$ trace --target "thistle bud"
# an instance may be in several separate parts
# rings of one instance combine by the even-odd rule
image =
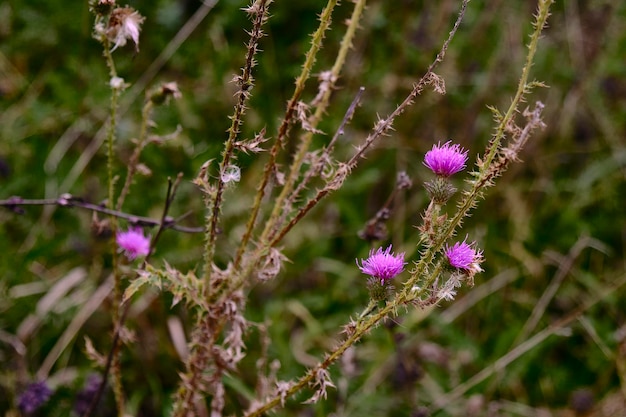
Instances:
[[[432,180],[425,183],[424,185],[431,199],[437,204],[442,205],[446,203],[454,194],[457,190],[449,181],[447,177],[438,176]]]

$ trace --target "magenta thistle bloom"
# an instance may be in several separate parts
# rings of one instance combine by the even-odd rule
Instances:
[[[128,231],[122,232],[117,232],[116,241],[120,249],[127,257],[131,261],[141,256],[147,256],[150,252],[150,236],[144,236],[143,231],[140,227],[131,227]]]
[[[403,271],[406,264],[404,261],[404,253],[395,254],[391,252],[392,247],[391,245],[386,249],[379,248],[375,253],[374,249],[370,250],[368,259],[363,260],[362,258],[360,266],[357,258],[357,265],[363,273],[379,279],[382,285],[388,280],[392,279]]]
[[[451,266],[455,268],[467,270],[475,273],[480,271],[479,263],[482,261],[482,253],[472,248],[472,246],[464,241],[455,243],[452,247],[446,246],[444,252]]]
[[[453,145],[452,146],[450,140],[443,145],[439,142],[437,145],[433,145],[432,149],[425,154],[424,160],[424,164],[436,174],[443,177],[448,177],[462,170],[466,167],[466,163],[468,159],[468,151],[463,149],[457,144]]]
[[[31,414],[48,401],[48,400],[52,394],[52,392],[45,382],[41,381],[42,382],[34,382],[27,385],[25,390],[18,396],[18,407],[24,414]]]

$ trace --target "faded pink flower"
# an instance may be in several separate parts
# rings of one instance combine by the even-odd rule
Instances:
[[[391,245],[386,249],[379,248],[376,252],[374,249],[370,250],[369,257],[364,260],[362,258],[360,266],[357,258],[357,265],[362,272],[375,278],[380,279],[381,285],[398,275],[404,270],[404,266],[408,263],[404,262],[404,253],[395,254],[391,252],[392,247]]]
[[[122,232],[118,232],[116,238],[116,242],[119,247],[120,251],[124,253],[129,260],[133,260],[141,256],[147,256],[150,252],[150,236],[145,236],[142,229],[139,227],[131,227],[128,231]]]
[[[117,8],[112,11],[106,33],[110,41],[114,43],[112,50],[114,50],[121,46],[125,46],[128,40],[132,40],[135,45],[135,49],[138,50],[139,36],[142,24],[145,18],[132,8],[127,6],[123,8]]]
[[[450,140],[443,145],[439,142],[437,145],[433,145],[432,149],[425,154],[424,161],[423,163],[436,174],[443,177],[448,177],[462,170],[466,167],[466,163],[468,159],[468,151],[463,149],[458,144],[452,145]]]

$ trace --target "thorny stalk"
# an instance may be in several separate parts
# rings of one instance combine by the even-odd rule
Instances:
[[[240,76],[236,76],[235,80],[240,89],[236,92],[237,101],[234,112],[231,118],[232,122],[222,155],[216,189],[208,197],[210,210],[207,220],[207,232],[204,254],[204,269],[205,289],[210,292],[211,288],[210,282],[213,259],[215,251],[215,243],[217,235],[217,227],[225,186],[223,175],[234,157],[235,142],[240,132],[240,128],[246,108],[246,103],[250,96],[250,90],[255,82],[252,76],[252,68],[256,65],[255,56],[258,51],[258,44],[263,34],[262,25],[267,21],[267,7],[272,0],[258,0],[245,10],[255,18],[247,47],[245,63]],[[206,177],[198,180],[208,182],[208,168]]]
[[[279,152],[282,148],[289,131],[297,105],[306,83],[309,78],[318,53],[321,48],[325,33],[330,28],[332,13],[339,0],[329,0],[319,17],[320,24],[312,36],[310,49],[307,52],[301,72],[297,78],[295,84],[295,89],[287,105],[287,109],[284,116],[278,131],[277,137],[270,151],[269,159],[265,166],[262,179],[258,187],[252,207],[250,216],[246,226],[246,231],[243,236],[236,255],[234,263],[235,268],[239,268],[242,258],[244,252],[248,243],[257,220],[262,201],[271,178],[275,175],[277,157]],[[279,207],[277,203],[275,207]]]
[[[507,169],[509,164],[517,159],[518,154],[521,149],[519,145],[526,142],[534,129],[544,126],[540,116],[544,106],[541,102],[537,102],[534,112],[529,113],[529,120],[519,137],[515,138],[511,145],[507,148],[502,150],[502,155],[500,159],[492,162],[492,164],[481,168],[476,179],[471,181],[472,187],[463,193],[463,197],[459,203],[455,214],[449,221],[445,223],[433,242],[421,255],[420,259],[411,273],[411,277],[407,282],[404,291],[408,291],[412,287],[416,285],[445,243],[462,223],[462,221],[477,204],[478,199],[482,197],[485,189],[493,185],[493,179],[499,176]]]
[[[421,274],[423,281],[422,286],[417,287],[412,277],[404,283],[402,291],[398,292],[393,299],[377,312],[369,315],[371,309],[369,305],[356,321],[352,321],[345,326],[348,337],[337,347],[327,354],[324,360],[310,370],[284,392],[279,393],[268,399],[265,403],[246,415],[246,417],[260,416],[283,402],[284,398],[290,397],[302,389],[310,385],[319,371],[324,370],[337,361],[348,348],[358,341],[383,320],[390,316],[398,314],[398,308],[411,304],[424,308],[437,303],[439,299],[431,296],[432,285],[436,282],[442,271],[441,261],[431,272]],[[432,248],[422,255],[423,260],[428,253],[432,252]],[[530,121],[528,126],[534,123]]]
[[[273,0],[257,0],[247,9],[254,19],[242,75],[235,78],[239,88],[231,125],[222,155],[216,187],[208,186],[208,169],[198,177],[197,181],[204,184],[208,209],[204,258],[204,286],[209,305],[216,310],[199,312],[191,344],[191,350],[174,406],[174,416],[186,416],[193,412],[194,401],[206,391],[207,373],[214,390],[223,390],[221,379],[228,366],[220,362],[218,341],[229,323],[219,310],[227,302],[234,303],[234,296],[265,254],[279,243],[290,230],[324,197],[341,186],[348,175],[377,140],[389,133],[396,118],[405,111],[430,83],[443,92],[443,81],[432,71],[444,58],[446,51],[462,20],[469,0],[463,0],[456,22],[439,53],[407,97],[388,117],[377,122],[372,131],[350,159],[340,165],[333,177],[284,224],[293,204],[313,176],[320,174],[338,137],[357,106],[362,90],[352,104],[336,134],[320,155],[320,163],[309,170],[294,190],[317,125],[327,108],[329,99],[356,31],[366,0],[355,0],[356,5],[335,64],[314,102],[316,106],[315,114],[306,119],[306,127],[288,177],[249,262],[242,261],[252,234],[270,178],[275,174],[277,157],[287,138],[306,82],[309,78],[326,31],[330,27],[332,13],[339,0],[330,0],[320,17],[320,25],[316,31],[270,154],[245,232],[230,273],[231,280],[212,293],[211,278],[219,218],[226,182],[223,175],[236,156],[236,144],[253,81],[252,73],[259,41],[263,34],[262,27],[267,19],[267,7]],[[441,272],[441,261],[434,262],[445,242],[455,231],[493,181],[505,171],[510,163],[518,159],[519,153],[535,128],[542,127],[541,114],[544,106],[538,102],[533,110],[524,113],[528,120],[523,129],[514,125],[514,117],[525,96],[535,84],[527,82],[540,34],[546,23],[553,0],[540,0],[528,53],[516,94],[506,114],[496,116],[499,123],[486,152],[485,159],[478,162],[478,170],[458,205],[456,214],[445,223],[434,240],[425,250],[402,289],[385,305],[378,309],[371,303],[356,320],[351,320],[345,327],[346,338],[305,374],[283,391],[272,393],[262,404],[245,415],[258,416],[274,408],[305,387],[311,387],[345,351],[386,318],[398,314],[398,309],[410,304],[423,307],[437,303],[438,299],[429,295]],[[147,122],[151,107],[145,106],[139,143],[131,160],[134,170],[130,168],[115,211],[113,157],[118,101],[124,82],[117,78],[109,41],[104,40],[105,57],[111,73],[111,89],[110,119],[107,135],[107,158],[108,194],[107,207],[97,209],[68,196],[55,200],[49,204],[82,207],[110,215],[114,235],[117,228],[117,217],[140,223],[154,220],[126,214],[120,211],[129,188],[147,132]],[[116,246],[113,244],[113,273],[115,278],[113,319],[115,324],[113,341],[98,394],[84,416],[88,416],[94,411],[111,370],[118,414],[122,417],[125,408],[121,382],[119,339],[130,303],[123,304]],[[167,198],[157,233],[151,244],[152,249],[166,227],[179,228],[167,215],[181,177],[179,176],[173,188],[170,180]],[[3,204],[16,211],[18,206],[27,204],[26,200],[14,198]],[[218,401],[224,400],[222,392],[215,395],[212,411],[222,412]],[[510,145],[503,149],[501,143],[508,132],[511,137]]]
[[[330,155],[338,138],[344,134],[345,127],[352,118],[361,101],[365,89],[361,86],[358,92],[345,114],[339,126],[330,142],[325,147],[311,168],[306,171],[302,180],[295,189],[288,197],[284,205],[293,205],[296,199],[309,183],[312,178],[321,174],[323,170],[330,162]]]
[[[118,102],[119,97],[123,87],[123,81],[117,77],[114,60],[113,60],[110,41],[105,37],[103,42],[105,59],[110,71],[111,98],[110,105],[109,123],[106,140],[107,152],[107,174],[108,196],[106,205],[109,210],[113,210],[115,206],[114,195],[114,189],[115,179],[113,171],[114,151],[114,144],[116,137],[116,129]],[[115,239],[111,239],[112,261],[114,279],[113,300],[113,308],[112,319],[115,324],[120,320],[120,307],[122,296],[122,289],[121,276],[119,270],[119,263]],[[114,347],[112,351],[113,356],[112,373],[113,377],[112,379],[113,389],[116,401],[118,416],[123,416],[125,407],[123,389],[121,379],[121,362],[120,351],[118,347]],[[114,216],[110,216],[110,224],[112,236],[115,236],[117,229],[117,218]]]
[[[236,144],[246,107],[246,103],[250,96],[250,90],[254,83],[252,68],[256,65],[255,56],[259,49],[258,45],[260,40],[264,35],[262,27],[268,18],[267,8],[272,0],[258,0],[245,10],[252,16],[254,22],[247,48],[245,62],[241,75],[234,77],[239,88],[236,94],[237,100],[234,113],[231,117],[232,122],[222,155],[217,182],[217,188],[208,187],[208,169],[197,178],[196,183],[205,187],[207,203],[211,208],[207,218],[207,225],[204,255],[204,290],[207,297],[211,298],[214,288],[212,284],[213,260],[217,235],[217,227],[225,186],[224,174],[235,157]],[[215,352],[212,348],[225,325],[223,317],[217,321],[207,312],[202,312],[197,315],[191,343],[191,351],[185,363],[186,372],[182,379],[176,394],[173,409],[173,416],[184,417],[193,411],[195,398],[206,390],[204,373],[208,370]],[[214,388],[219,389],[222,370],[221,366],[216,366],[216,374],[212,379]],[[220,408],[217,404],[220,400],[216,397],[214,406]]]
[[[325,359],[310,369],[284,392],[270,398],[260,406],[249,413],[245,414],[245,417],[253,417],[260,416],[282,403],[284,398],[290,397],[302,389],[310,385],[319,371],[328,369],[332,364],[336,362],[347,349],[356,343],[383,319],[391,315],[396,313],[398,307],[408,301],[405,296],[398,296],[393,300],[379,310],[375,314],[367,315],[372,306],[368,306],[356,321],[352,321],[345,327],[346,339],[326,355]]]
[[[530,72],[542,30],[546,27],[547,20],[550,15],[550,7],[554,0],[540,0],[537,7],[537,12],[533,24],[534,30],[531,36],[530,42],[528,45],[528,52],[515,95],[505,115],[501,118],[501,122],[498,126],[489,147],[484,160],[485,165],[490,165],[492,160],[494,159],[499,149],[500,142],[504,137],[506,130],[513,119],[515,114],[518,110],[518,106],[524,101],[524,95],[530,91],[535,86],[543,85],[539,83],[528,83]]]
[[[250,257],[251,261],[246,263],[239,269],[235,269],[235,273],[230,283],[228,291],[232,292],[241,288],[244,284],[246,279],[258,265],[261,259],[269,252],[270,248],[275,247],[282,239],[318,202],[332,191],[338,188],[358,161],[374,142],[391,128],[396,116],[402,113],[424,89],[428,84],[433,83],[436,89],[442,89],[442,80],[431,71],[443,60],[445,53],[463,18],[469,0],[464,0],[462,4],[456,21],[441,49],[427,70],[424,76],[414,86],[411,92],[392,114],[376,123],[374,130],[367,138],[365,144],[361,146],[353,157],[346,163],[340,166],[333,178],[329,180],[326,186],[318,190],[315,196],[311,198],[281,230],[273,236],[272,241],[264,241],[263,237]],[[214,302],[217,298],[228,296],[223,292],[216,292],[209,301]],[[269,233],[270,229],[266,227],[263,233]],[[262,182],[266,181],[265,174]],[[257,193],[257,198],[261,194]]]
[[[176,394],[176,399],[172,413],[172,417],[186,417],[192,414],[195,408],[194,404],[196,397],[201,392],[198,388],[202,383],[202,373],[206,371],[208,367],[210,358],[209,349],[215,342],[213,336],[215,333],[208,322],[211,318],[207,317],[199,317],[192,336],[193,340],[200,345],[193,349],[187,362],[194,367],[193,370],[188,370],[187,374],[181,377],[183,380]]]
[[[313,36],[310,48],[306,55],[301,74],[297,79],[294,93],[288,104],[286,113],[279,129],[278,136],[270,152],[270,159],[266,166],[264,176],[258,189],[253,206],[252,212],[234,262],[236,269],[239,264],[251,235],[265,190],[270,177],[275,167],[276,158],[288,133],[289,128],[299,98],[309,77],[314,64],[316,55],[321,46],[325,31],[330,27],[332,12],[338,0],[330,0],[320,17],[320,24]],[[175,416],[184,416],[185,410],[190,410],[193,406],[193,401],[201,383],[202,379],[199,373],[206,369],[207,363],[200,367],[198,362],[206,362],[208,355],[207,346],[193,343],[194,348],[187,362],[187,373],[179,389],[175,405]],[[222,281],[222,286],[227,286],[226,296],[218,300],[225,288],[220,287],[216,291],[208,290],[207,294],[212,305],[219,305],[224,302],[236,291],[240,288],[237,281]],[[213,334],[215,339],[223,327],[219,325],[206,330]],[[211,273],[212,264],[205,258],[205,277]],[[215,374],[212,380],[217,381],[222,368],[216,365]],[[207,288],[211,286],[210,282],[206,281]]]

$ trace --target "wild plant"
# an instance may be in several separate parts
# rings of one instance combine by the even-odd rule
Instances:
[[[432,137],[433,146],[419,162],[432,177],[423,186],[429,201],[416,226],[414,247],[375,243],[364,260],[355,253],[354,269],[369,277],[362,282],[369,292],[369,300],[337,329],[338,342],[320,356],[318,362],[295,379],[280,378],[280,358],[271,359],[267,351],[271,343],[266,322],[255,322],[246,316],[246,307],[256,290],[276,278],[291,260],[284,254],[289,237],[308,214],[349,183],[374,147],[394,134],[394,124],[427,89],[445,95],[445,79],[437,73],[470,6],[469,0],[462,0],[455,21],[434,60],[412,86],[406,98],[390,113],[377,119],[366,138],[350,138],[356,144],[350,157],[344,158],[335,150],[341,138],[351,134],[348,127],[366,97],[368,85],[352,92],[341,89],[341,77],[366,7],[366,0],[353,0],[353,8],[345,28],[332,22],[338,0],[329,0],[319,15],[319,21],[276,132],[263,129],[250,137],[242,137],[242,129],[257,80],[255,70],[273,8],[282,6],[270,0],[256,0],[243,10],[250,19],[249,37],[240,73],[233,77],[234,105],[220,155],[210,155],[195,178],[170,177],[161,216],[157,219],[123,211],[125,201],[142,196],[133,186],[135,175],[148,168],[141,162],[142,150],[169,138],[151,134],[153,110],[191,92],[180,91],[176,83],[168,82],[147,91],[138,135],[123,178],[115,174],[119,162],[116,153],[120,100],[131,84],[116,72],[115,54],[137,52],[144,20],[139,11],[111,0],[92,0],[91,7],[94,17],[93,36],[102,46],[104,60],[109,72],[110,99],[103,151],[106,156],[106,204],[92,204],[68,193],[51,200],[30,200],[14,197],[0,203],[18,213],[25,204],[46,204],[87,209],[94,212],[94,227],[109,234],[112,338],[110,346],[94,346],[87,340],[85,349],[102,374],[89,384],[89,393],[76,413],[85,416],[95,415],[107,385],[112,387],[118,417],[128,415],[127,401],[134,387],[124,386],[124,345],[133,342],[125,326],[129,309],[149,286],[169,296],[186,310],[188,335],[178,386],[173,396],[171,415],[178,417],[206,415],[217,416],[236,411],[246,416],[260,416],[285,405],[301,391],[310,392],[304,404],[322,402],[334,386],[332,366],[385,321],[393,321],[412,309],[424,310],[454,300],[460,287],[472,287],[485,259],[478,243],[460,231],[464,220],[512,163],[519,161],[521,151],[537,129],[543,128],[541,102],[525,107],[529,94],[542,84],[529,78],[542,31],[547,23],[552,0],[539,0],[523,69],[509,107],[502,111],[492,106],[494,129],[482,154],[474,156],[452,140]],[[195,268],[180,271],[174,259],[161,259],[157,250],[163,231],[202,232],[205,240]],[[258,371],[256,386],[247,387],[250,396],[244,406],[230,404],[226,378],[244,365],[253,328],[258,333],[262,352],[254,354]],[[200,192],[205,212],[202,228],[182,225],[184,218],[172,218],[169,213],[176,204],[176,192],[183,182],[192,182]],[[358,235],[371,243],[387,240],[386,223],[392,213],[390,203],[396,194],[412,189],[413,182],[406,172],[400,172],[390,198]],[[234,192],[250,197],[249,216],[236,230],[223,230],[222,219]],[[332,135],[323,135],[320,125],[329,112],[333,96],[342,94],[354,97]],[[315,69],[316,59],[330,29],[344,32],[334,63],[329,69]],[[51,393],[38,382],[21,396],[20,409],[29,414],[34,403],[45,402]],[[239,161],[252,157],[264,165],[260,175]],[[474,159],[474,165],[459,191],[452,177],[460,177]],[[317,93],[308,100],[306,87],[312,80],[317,70]],[[236,246],[225,241],[236,233]]]

